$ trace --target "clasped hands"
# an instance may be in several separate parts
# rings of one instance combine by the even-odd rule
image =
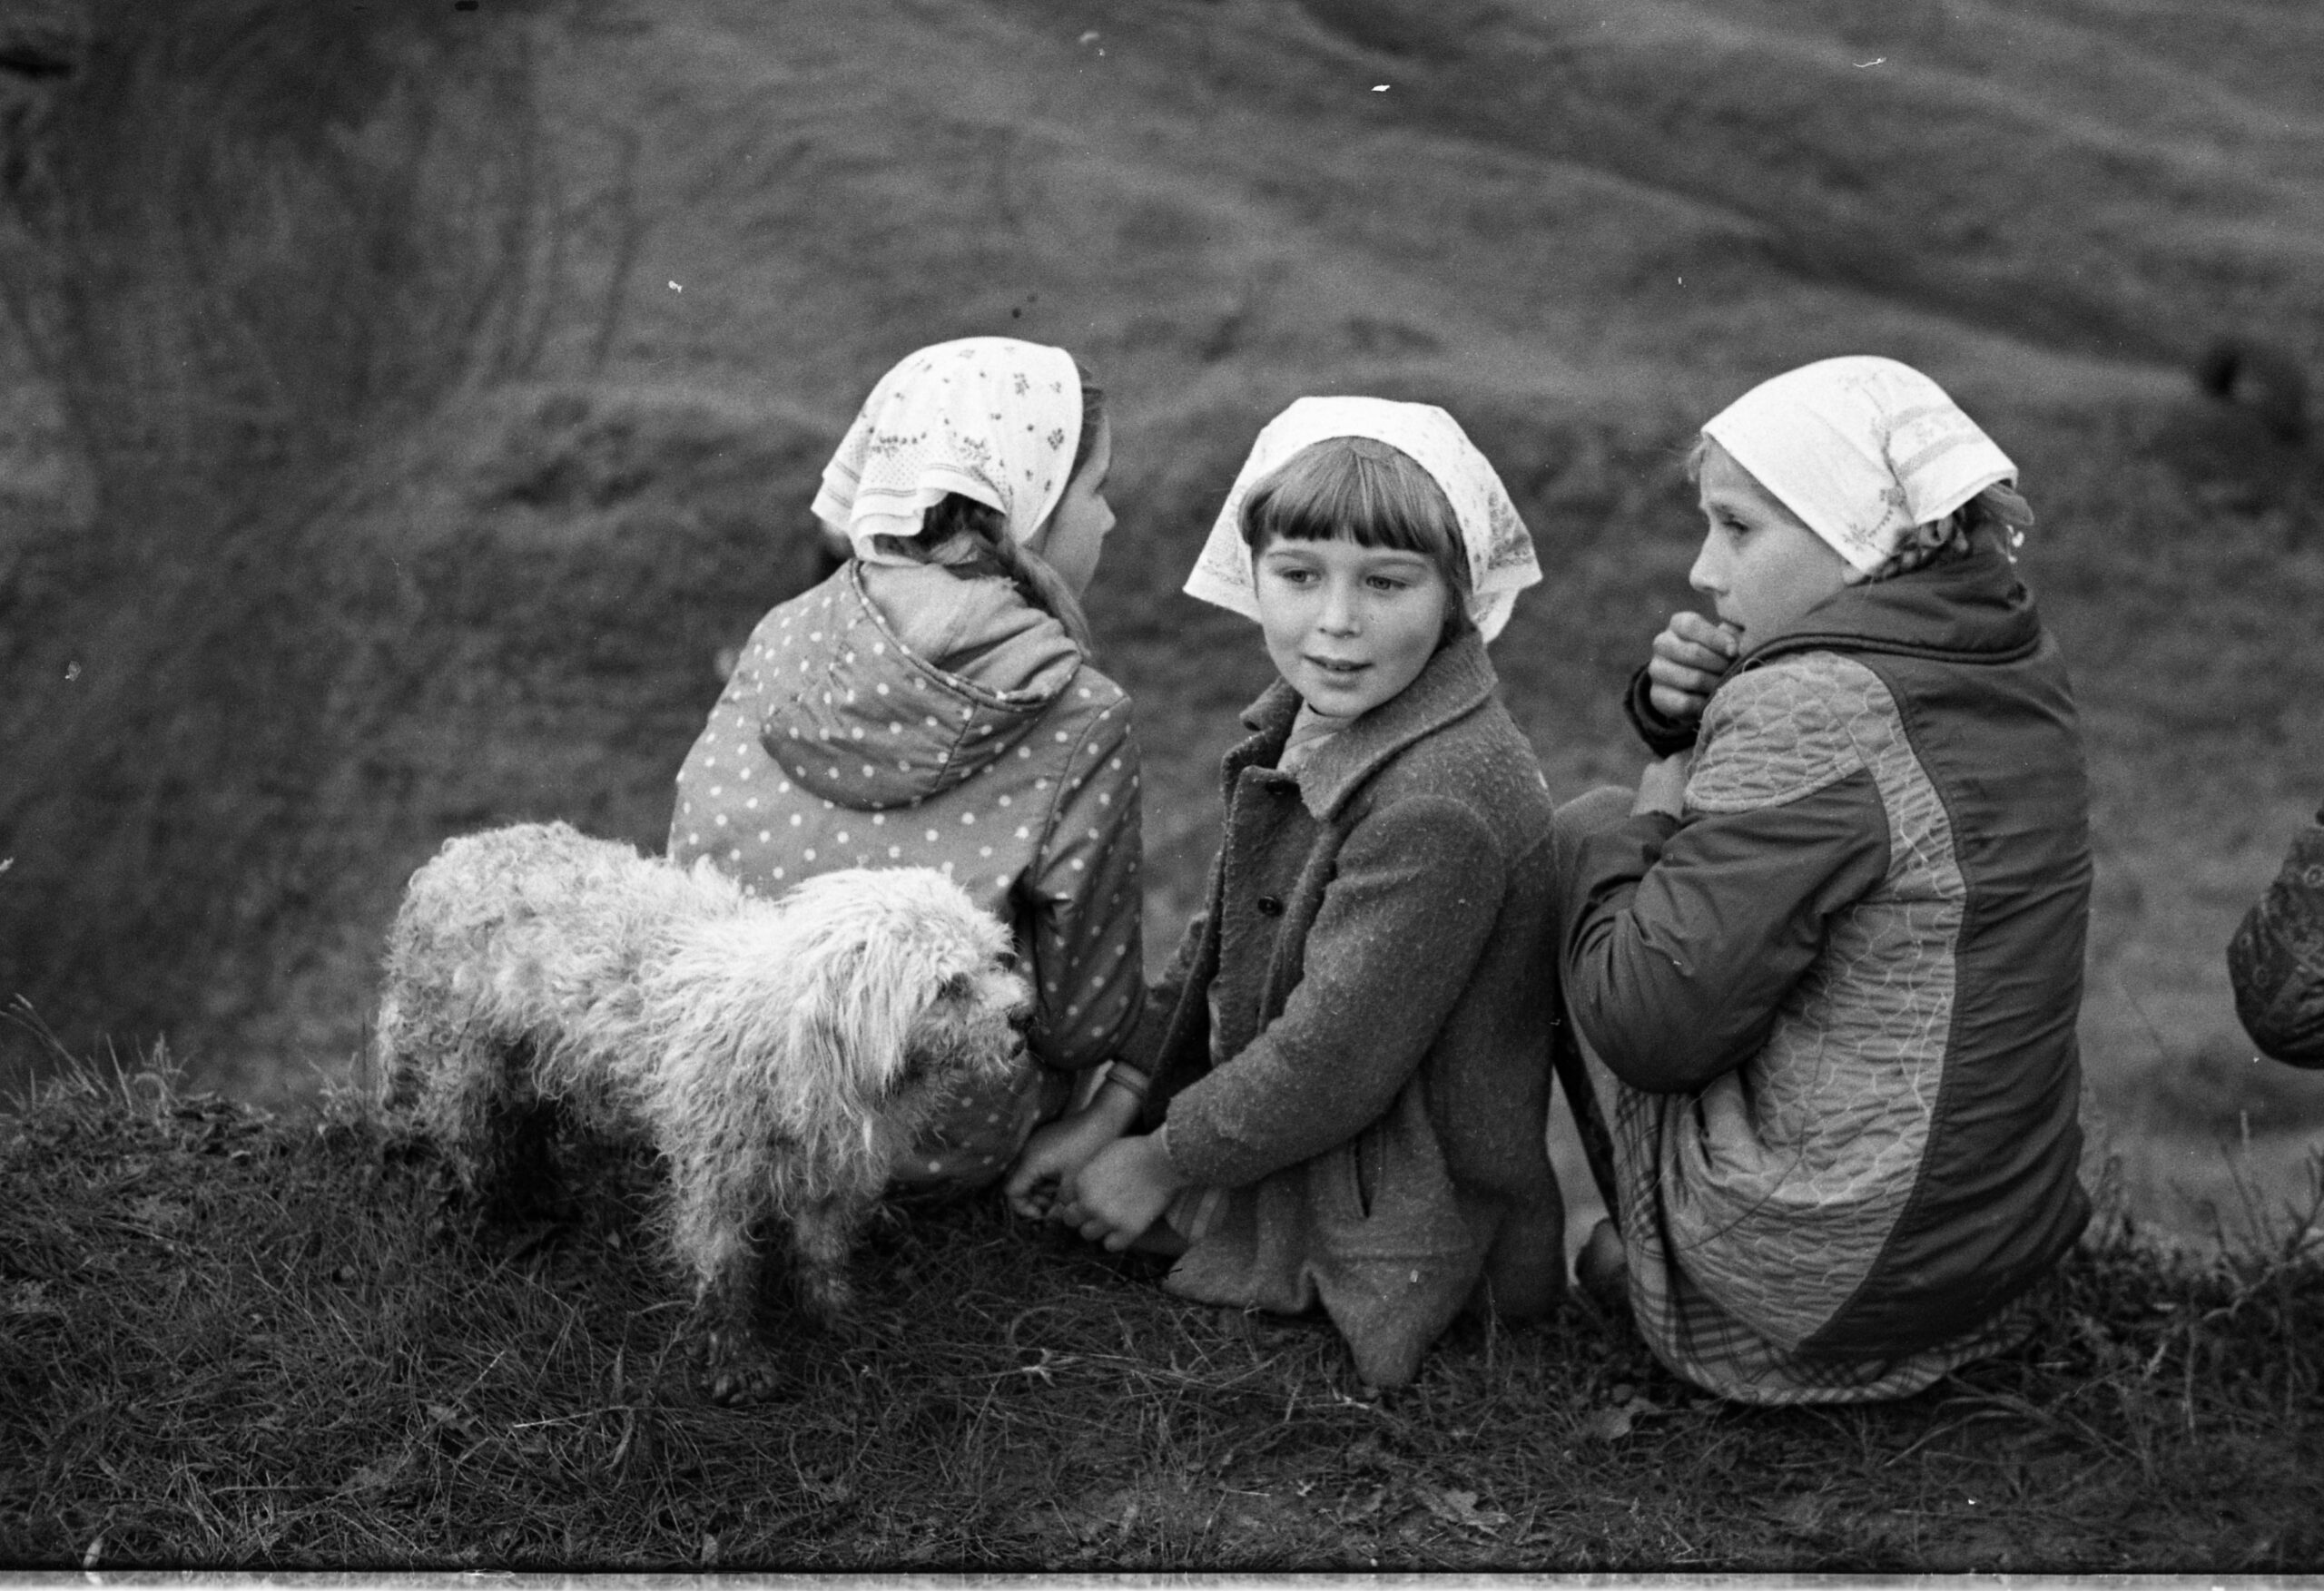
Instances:
[[[1004,1194],[1019,1215],[1064,1224],[1111,1252],[1123,1252],[1153,1226],[1187,1181],[1169,1159],[1163,1133],[1123,1135],[1139,1105],[1136,1095],[1109,1085],[1083,1110],[1035,1131],[1004,1184]]]

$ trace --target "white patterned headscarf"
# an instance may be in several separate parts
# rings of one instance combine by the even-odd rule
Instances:
[[[1242,506],[1252,486],[1309,445],[1340,437],[1367,437],[1393,447],[1419,464],[1443,491],[1454,512],[1472,574],[1470,615],[1487,641],[1497,635],[1507,621],[1518,592],[1541,579],[1530,534],[1497,474],[1448,412],[1435,406],[1362,397],[1312,397],[1297,399],[1262,429],[1231,488],[1184,589],[1188,594],[1253,619],[1259,617],[1253,581],[1252,556],[1238,530]]]
[[[1063,349],[1006,338],[979,337],[925,347],[900,360],[874,387],[826,468],[812,509],[819,519],[846,535],[860,560],[900,565],[912,560],[882,538],[910,538],[921,531],[924,511],[954,492],[1001,512],[1009,538],[1021,545],[1039,528],[1066,491],[1081,421],[1081,379],[1073,359]]]
[[[1875,574],[1909,547],[1917,528],[1943,519],[1987,486],[2016,479],[2016,466],[1931,378],[1898,361],[1874,356],[1849,356],[1817,361],[1771,378],[1748,390],[1701,429],[1860,574]]]

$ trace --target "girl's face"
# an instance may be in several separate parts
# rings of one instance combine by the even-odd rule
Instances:
[[[1848,583],[1848,564],[1715,442],[1707,446],[1699,477],[1699,505],[1709,529],[1689,576],[1691,587],[1714,600],[1718,619],[1737,630],[1740,650],[1747,651],[1784,628]]]
[[[1109,417],[1100,419],[1091,449],[1080,470],[1069,480],[1059,501],[1043,525],[1026,544],[1056,571],[1078,597],[1086,593],[1101,558],[1105,538],[1117,521],[1103,492],[1110,468],[1111,437]]]
[[[1393,699],[1420,674],[1442,640],[1452,594],[1447,581],[1433,561],[1423,554],[1363,545],[1351,540],[1298,540],[1277,537],[1267,544],[1256,559],[1255,593],[1269,657],[1284,679],[1319,713],[1350,719]]]

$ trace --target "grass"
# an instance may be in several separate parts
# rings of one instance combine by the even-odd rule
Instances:
[[[2314,349],[2312,117],[2316,24],[2282,4],[2212,6],[2199,25],[2111,0],[1864,7],[1660,5],[1582,18],[1529,5],[1462,5],[1457,27],[1415,26],[1409,4],[907,7],[691,3],[582,8],[537,55],[546,166],[480,169],[424,226],[384,201],[271,208],[254,187],[218,264],[258,317],[264,368],[328,384],[267,414],[322,421],[435,378],[390,358],[463,344],[436,312],[489,292],[397,298],[363,272],[428,263],[353,245],[514,211],[495,198],[572,182],[566,232],[480,232],[435,270],[567,242],[557,315],[523,289],[470,352],[534,385],[468,394],[369,456],[331,516],[218,545],[145,516],[189,571],[188,635],[92,654],[80,605],[159,630],[147,587],[81,579],[72,535],[25,540],[5,666],[26,716],[95,683],[187,739],[95,733],[61,710],[43,722],[130,769],[219,770],[201,820],[272,848],[227,891],[178,888],[253,930],[129,936],[135,890],[24,914],[69,972],[61,924],[133,970],[92,981],[73,1026],[163,1026],[205,1046],[203,1076],[281,1094],[355,1047],[378,936],[403,873],[446,833],[530,815],[651,840],[678,760],[717,686],[709,661],[797,580],[803,504],[855,398],[904,347],[979,330],[1069,342],[1116,395],[1123,522],[1091,605],[1147,737],[1151,918],[1167,945],[1216,835],[1215,758],[1265,666],[1246,627],[1172,594],[1250,434],[1298,391],[1372,390],[1446,402],[1497,461],[1541,535],[1548,581],[1498,650],[1508,693],[1561,794],[1636,768],[1612,691],[1683,586],[1689,516],[1675,453],[1709,407],[1781,363],[1863,345],[1927,363],[2005,438],[2043,516],[2026,567],[2073,663],[2092,739],[2100,875],[2085,1047],[2140,1195],[2069,1260],[2024,1349],[1882,1409],[1761,1412],[1709,1403],[1658,1371],[1625,1325],[1576,1303],[1540,1328],[1455,1331],[1404,1392],[1367,1394],[1328,1329],[1177,1303],[1148,1268],[1012,1224],[992,1205],[896,1212],[863,1257],[869,1342],[799,1348],[789,1396],[755,1412],[706,1408],[685,1382],[680,1296],[636,1233],[650,1168],[596,1161],[570,1220],[472,1239],[438,1223],[431,1161],[340,1099],[271,1117],[175,1073],[65,1061],[0,1127],[0,1564],[36,1567],[1440,1568],[2082,1572],[2324,1568],[2316,1419],[2324,1310],[2309,1189],[2324,1079],[2250,1065],[2225,1002],[2219,948],[2313,800],[2324,652],[2301,644],[2324,587],[2317,450],[2278,458],[2189,424],[2181,358],[2222,327]],[[80,380],[119,383],[216,317],[172,318],[192,297],[93,291]],[[153,885],[111,799],[188,848],[184,789],[44,782],[104,840],[46,861]],[[2148,1248],[2155,1188],[2193,1182],[2223,1236]],[[13,418],[12,492],[66,496],[44,425]],[[195,455],[231,466],[253,386],[162,417],[213,426]],[[437,120],[373,121],[455,152],[492,107],[467,97]],[[397,303],[312,365],[322,308]],[[314,656],[251,644],[276,609],[325,638]],[[340,194],[374,166],[342,140],[315,179]],[[94,384],[64,414],[111,417]],[[119,153],[190,162],[167,138]]]
[[[15,941],[57,975],[32,991],[75,1031],[168,1029],[241,1095],[291,1095],[357,1048],[378,938],[404,873],[447,833],[531,816],[653,841],[675,766],[717,687],[710,660],[799,580],[812,480],[861,391],[905,347],[980,330],[1068,342],[1115,395],[1122,518],[1091,606],[1146,737],[1150,921],[1167,947],[1216,834],[1215,761],[1265,665],[1246,626],[1173,594],[1252,431],[1299,391],[1365,390],[1444,402],[1472,429],[1540,532],[1547,579],[1496,651],[1508,695],[1561,795],[1636,770],[1613,691],[1683,587],[1691,516],[1675,457],[1694,423],[1754,377],[1820,353],[1874,347],[1926,364],[2005,440],[2043,516],[2025,566],[2073,665],[2092,746],[2099,875],[2084,1050],[2122,1157],[2108,1223],[2068,1263],[2026,1348],[1885,1409],[1754,1413],[1695,1398],[1580,1302],[1541,1328],[1456,1331],[1405,1392],[1368,1395],[1327,1329],[1177,1304],[1153,1274],[973,1207],[898,1211],[866,1254],[868,1344],[800,1347],[790,1396],[753,1413],[707,1409],[685,1385],[678,1294],[635,1233],[650,1168],[597,1161],[569,1221],[471,1239],[438,1224],[429,1158],[340,1099],[271,1117],[187,1078],[66,1058],[0,1127],[0,1564],[60,1567],[1229,1567],[2095,1571],[2322,1568],[2314,1188],[2324,1078],[2251,1063],[2226,1002],[2220,949],[2316,796],[2324,651],[2299,643],[2324,594],[2324,449],[2270,451],[2191,401],[2182,360],[2214,330],[2251,331],[2314,363],[2315,21],[2280,0],[2223,0],[2194,20],[2129,0],[1637,6],[1584,17],[1531,4],[1031,4],[544,5],[523,82],[318,116],[306,175],[281,189],[236,178],[265,142],[235,119],[181,139],[201,74],[121,80],[74,113],[143,140],[66,139],[48,238],[91,262],[47,281],[86,312],[47,323],[45,398],[10,349],[0,659],[19,718],[105,775],[11,786],[96,838],[44,849],[0,834]],[[239,490],[273,457],[332,457],[357,411],[385,417],[331,509],[212,536],[211,478],[137,467],[153,427]],[[275,31],[225,61],[238,83],[327,58]],[[205,267],[216,293],[130,291],[100,277]],[[2177,1186],[2217,1238],[2146,1246]],[[477,370],[531,373],[384,434]],[[128,513],[193,481],[201,514]],[[264,840],[249,867],[221,865],[217,834]],[[279,0],[204,0],[219,15],[293,11]],[[22,907],[69,870],[81,892]]]
[[[683,1299],[637,1235],[649,1165],[576,1149],[579,1194],[560,1222],[478,1234],[441,1218],[431,1157],[343,1095],[279,1118],[197,1091],[160,1056],[142,1072],[74,1060],[0,1121],[0,1564],[18,1567],[316,1569],[1288,1569],[2278,1571],[2324,1566],[2324,1455],[2313,1413],[2324,1372],[2324,1284],[2315,1207],[2276,1213],[2271,1242],[2195,1258],[2158,1258],[2115,1222],[2069,1258],[2027,1346],[1894,1406],[1758,1412],[1702,1399],[1654,1367],[1626,1323],[1576,1301],[1539,1327],[1456,1327],[1411,1388],[1383,1395],[1360,1386],[1326,1326],[1185,1305],[1161,1292],[1154,1269],[1011,1223],[997,1202],[890,1212],[864,1256],[866,1341],[794,1343],[785,1396],[755,1410],[722,1410],[696,1400],[684,1369]]]

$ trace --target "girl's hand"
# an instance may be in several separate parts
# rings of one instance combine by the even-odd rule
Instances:
[[[1162,1132],[1118,1139],[1086,1163],[1069,1186],[1061,1218],[1091,1242],[1101,1242],[1108,1252],[1123,1252],[1156,1223],[1178,1191],[1189,1184],[1168,1158]]]
[[[1737,632],[1694,611],[1679,611],[1654,640],[1648,667],[1649,704],[1665,717],[1681,722],[1699,721],[1711,694],[1737,656],[1739,646]]]
[[[1692,761],[1691,751],[1681,751],[1649,764],[1640,778],[1631,810],[1632,815],[1659,811],[1678,819],[1684,816],[1684,792]]]
[[[1092,1157],[1121,1136],[1136,1115],[1139,1102],[1136,1093],[1108,1083],[1084,1109],[1040,1127],[1030,1135],[1004,1183],[1003,1192],[1013,1210],[1028,1219],[1063,1219],[1058,1193],[1072,1184],[1078,1173]]]

